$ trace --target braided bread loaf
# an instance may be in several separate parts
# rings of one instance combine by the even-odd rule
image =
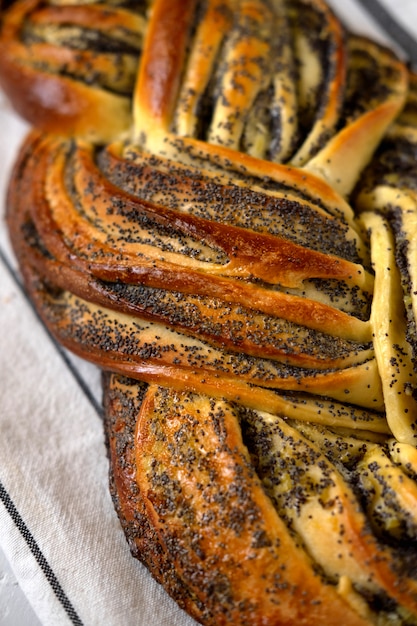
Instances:
[[[416,212],[417,80],[388,49],[347,32],[322,0],[206,0],[158,0],[135,11],[118,3],[78,5],[17,0],[2,17],[0,81],[18,110],[37,126],[23,145],[10,182],[7,220],[27,289],[46,325],[62,344],[102,368],[106,431],[111,468],[110,485],[116,509],[132,552],[187,612],[202,624],[281,625],[417,625],[417,463]]]

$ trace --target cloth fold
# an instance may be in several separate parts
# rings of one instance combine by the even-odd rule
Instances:
[[[96,368],[70,355],[54,342],[43,327],[21,287],[19,274],[8,239],[3,216],[8,179],[17,150],[28,129],[10,109],[4,97],[0,94],[0,278],[0,384],[1,398],[0,421],[0,546],[7,558],[20,585],[42,626],[80,625],[91,626],[190,626],[194,623],[153,580],[145,568],[131,556],[111,500],[108,487],[108,463],[101,418],[100,374]],[[349,28],[392,46],[417,67],[417,2],[411,0],[375,0],[332,0],[331,4]],[[16,626],[12,616],[2,624]],[[391,15],[391,26],[387,23],[386,15]]]

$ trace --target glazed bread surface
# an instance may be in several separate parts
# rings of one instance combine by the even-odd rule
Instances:
[[[410,626],[417,623],[416,535],[417,527],[416,206],[415,150],[417,143],[417,79],[392,52],[369,40],[349,33],[322,0],[197,2],[160,0],[135,7],[121,3],[42,3],[17,0],[2,15],[0,81],[18,110],[35,126],[22,146],[9,184],[7,222],[27,290],[48,329],[65,347],[101,367],[111,494],[130,548],[181,607],[202,624]],[[50,85],[57,99],[41,96],[37,85]]]

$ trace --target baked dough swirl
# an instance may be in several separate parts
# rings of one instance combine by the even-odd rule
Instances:
[[[80,136],[97,141],[111,141],[116,135],[129,129],[131,121],[131,98],[147,25],[147,0],[139,0],[128,7],[119,2],[43,2],[39,0],[20,0],[11,5],[10,9],[3,14],[0,46],[1,62],[1,86],[18,112],[33,125],[48,132]]]
[[[93,96],[99,98],[100,117],[84,115],[81,107],[68,117],[58,101],[46,102],[50,116],[35,105],[31,119],[36,126],[22,147],[9,185],[7,218],[11,237],[29,293],[48,329],[66,347],[102,368],[106,433],[111,469],[110,484],[115,506],[132,551],[185,610],[202,624],[279,625],[303,624],[401,626],[417,624],[416,534],[417,530],[416,261],[415,257],[416,197],[415,168],[417,80],[391,52],[370,41],[347,32],[322,0],[156,1],[137,12],[121,4],[41,4],[19,0],[4,13],[0,49],[9,61],[0,68],[0,82],[24,115],[38,81],[53,81],[59,94],[67,90],[77,103]],[[101,16],[91,29],[91,14]]]

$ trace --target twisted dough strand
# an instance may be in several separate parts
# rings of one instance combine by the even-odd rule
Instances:
[[[102,368],[107,440],[111,459],[111,491],[131,549],[183,608],[203,624],[416,624],[417,602],[413,542],[416,528],[415,389],[415,187],[412,161],[415,139],[415,79],[387,49],[348,33],[322,0],[205,2],[160,0],[134,11],[117,3],[39,6],[35,0],[20,0],[4,14],[0,48],[6,61],[0,68],[0,80],[19,110],[41,129],[32,131],[22,148],[9,186],[7,223],[28,291],[48,328],[67,347]],[[39,85],[52,85],[58,99],[39,100]],[[385,257],[393,268],[389,282],[380,279]],[[384,224],[388,238],[377,248],[378,224]],[[390,333],[390,309],[402,320]]]

